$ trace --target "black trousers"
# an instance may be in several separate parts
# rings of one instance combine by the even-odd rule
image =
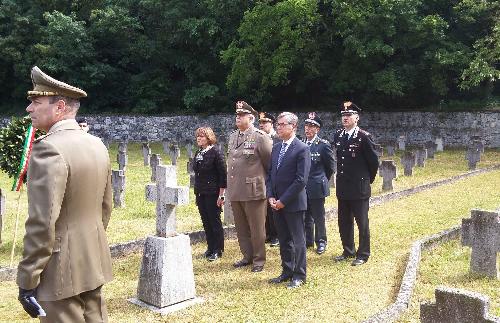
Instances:
[[[280,245],[280,253],[282,264],[282,274],[291,278],[306,280],[306,250],[304,228],[304,211],[294,212],[288,212],[281,210],[274,212],[274,219]]]
[[[370,238],[368,212],[369,208],[369,199],[355,200],[348,200],[338,199],[338,225],[343,248],[343,255],[348,256],[354,256],[358,259],[368,260],[370,253]],[[359,233],[359,246],[356,252],[355,248],[354,237],[354,218],[357,224]]]
[[[266,240],[270,240],[277,239],[278,237],[274,222],[273,211],[269,204],[267,204],[267,210],[265,227],[266,229]]]
[[[221,209],[217,205],[218,194],[196,194],[196,201],[206,235],[207,244],[209,252],[220,252],[224,251],[224,234],[221,219]]]
[[[321,242],[327,242],[326,228],[325,219],[325,198],[320,198],[316,199],[307,199],[308,206],[307,210],[305,214],[305,224],[306,246],[313,246],[315,241],[317,246]]]

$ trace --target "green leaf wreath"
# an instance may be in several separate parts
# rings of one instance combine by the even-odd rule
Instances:
[[[31,121],[31,117],[28,116],[21,118],[13,117],[10,123],[5,127],[0,130],[0,169],[6,173],[9,177],[14,178],[18,171],[19,165],[21,161],[25,134]],[[43,134],[41,131],[37,130],[35,138]],[[24,178],[24,182],[26,182],[26,175]]]

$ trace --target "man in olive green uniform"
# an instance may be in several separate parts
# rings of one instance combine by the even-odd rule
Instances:
[[[26,229],[23,257],[18,267],[17,282],[19,289],[19,299],[25,310],[34,318],[41,313],[37,307],[37,302],[46,313],[45,317],[40,316],[41,322],[107,322],[107,313],[101,286],[112,279],[111,256],[105,232],[111,213],[111,170],[108,152],[101,140],[81,130],[75,119],[79,106],[79,99],[86,96],[85,91],[56,80],[44,73],[37,67],[33,67],[31,77],[35,88],[27,93],[31,103],[25,110],[29,112],[34,127],[47,133],[34,141],[28,171],[28,193],[29,215],[25,225]]]
[[[244,258],[234,263],[234,267],[241,267],[253,264],[252,272],[262,272],[266,258],[265,245],[265,223],[267,207],[265,181],[270,162],[270,158],[272,147],[272,139],[262,131],[255,128],[253,124],[258,114],[250,105],[243,101],[237,101],[236,106],[236,125],[238,129],[231,134],[228,147],[228,175],[227,186],[228,198],[231,202],[240,250]]]

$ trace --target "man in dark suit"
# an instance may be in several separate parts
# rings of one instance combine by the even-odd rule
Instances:
[[[357,258],[350,263],[354,266],[365,264],[370,255],[370,239],[368,215],[369,205],[369,198],[371,194],[370,184],[374,181],[379,165],[379,160],[370,134],[357,126],[361,109],[351,102],[345,102],[341,108],[343,129],[338,130],[334,136],[333,144],[337,153],[337,162],[336,193],[338,200],[338,222],[340,235],[343,247],[343,254],[335,257],[335,261],[343,261],[353,257]],[[354,241],[354,226],[353,219],[355,219],[359,229],[359,246],[356,252]]]
[[[274,128],[274,123],[276,122],[276,118],[272,114],[265,112],[260,112],[259,117],[259,128],[269,136],[272,140],[274,145],[281,142],[281,140],[278,136]],[[269,203],[267,208],[266,223],[266,242],[270,242],[269,243],[271,247],[275,247],[279,246],[279,241],[276,230],[273,217],[273,211]]]
[[[330,195],[329,182],[334,170],[334,163],[333,154],[330,143],[326,140],[319,138],[318,134],[323,122],[315,112],[310,112],[305,122],[305,143],[309,146],[311,155],[311,167],[306,188],[307,196],[307,209],[305,217],[305,225],[306,247],[312,247],[316,241],[316,252],[320,255],[324,253],[326,249],[327,239],[325,221],[325,198]]]
[[[268,201],[274,211],[274,218],[280,244],[280,253],[282,264],[282,272],[278,277],[270,279],[269,282],[274,284],[289,281],[288,288],[297,288],[306,282],[306,252],[304,228],[304,214],[307,207],[307,197],[305,188],[309,174],[310,164],[310,152],[307,145],[295,137],[298,119],[294,113],[284,112],[277,117],[277,132],[283,143],[274,145],[271,155],[271,164],[266,182],[267,194]]]

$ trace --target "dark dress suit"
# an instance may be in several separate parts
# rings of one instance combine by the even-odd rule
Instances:
[[[357,127],[349,140],[347,134],[344,130],[338,130],[334,136],[333,144],[337,152],[337,162],[336,193],[338,200],[338,224],[343,247],[343,256],[356,256],[357,259],[367,260],[370,255],[370,239],[368,215],[369,205],[369,198],[371,195],[371,189],[370,184],[374,181],[379,165],[379,160],[374,147],[374,143],[369,133]],[[353,217],[358,225],[359,235],[359,246],[356,253],[354,241],[354,228]]]
[[[196,197],[196,201],[201,217],[206,237],[208,249],[209,253],[221,253],[224,249],[224,234],[221,219],[221,208],[217,206],[217,202],[220,188],[226,188],[227,184],[227,180],[226,165],[223,153],[215,146],[205,152],[198,151],[195,156],[193,167],[195,174],[195,179],[194,192]]]
[[[309,174],[310,166],[310,154],[308,146],[296,138],[294,138],[283,157],[279,168],[277,167],[279,154],[281,149],[281,144],[274,145],[271,156],[271,164],[266,182],[267,193],[267,197],[279,200],[284,204],[284,208],[274,212],[274,218],[280,244],[280,254],[282,262],[282,274],[287,277],[298,279],[305,280],[306,276],[306,250],[304,232],[304,213],[307,208],[307,197],[305,189]]]
[[[329,181],[334,171],[334,163],[333,152],[329,142],[316,136],[309,146],[311,155],[311,165],[308,182],[306,187],[308,208],[306,212],[305,219],[306,246],[313,246],[313,241],[315,241],[317,246],[322,242],[326,244],[327,240],[325,221],[325,197],[330,195]]]

